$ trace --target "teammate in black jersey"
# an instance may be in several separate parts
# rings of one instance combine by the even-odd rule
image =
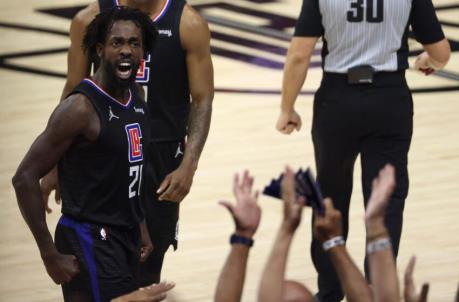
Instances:
[[[137,76],[137,82],[143,86],[150,111],[152,126],[151,140],[155,147],[151,149],[149,171],[156,180],[150,195],[152,200],[146,203],[147,222],[155,249],[148,261],[142,268],[143,286],[159,280],[164,254],[170,245],[177,247],[178,217],[179,204],[189,192],[202,150],[206,141],[210,124],[213,95],[213,70],[210,52],[210,33],[206,21],[184,0],[99,0],[92,3],[82,10],[74,17],[70,29],[71,44],[68,55],[68,75],[62,96],[67,95],[81,80],[89,75],[91,66],[90,61],[80,47],[85,27],[100,11],[118,5],[133,7],[148,13],[158,28],[159,41],[153,52],[142,63]],[[51,173],[42,180],[42,188],[46,206],[50,192],[57,187],[57,178]],[[57,189],[55,197],[57,202],[60,198]],[[51,210],[47,205],[47,212]]]
[[[100,66],[92,78],[86,78],[60,103],[51,116],[45,130],[35,141],[19,166],[13,181],[20,209],[34,236],[47,271],[55,283],[62,284],[65,301],[109,301],[113,298],[130,292],[138,288],[138,269],[139,257],[146,258],[152,249],[144,223],[142,232],[139,227],[144,218],[141,202],[146,180],[143,172],[150,133],[150,126],[147,107],[137,93],[135,74],[145,51],[151,49],[157,35],[148,16],[137,10],[127,9],[112,9],[97,16],[88,27],[83,45],[88,54],[99,58]],[[38,180],[57,164],[62,199],[62,216],[57,226],[54,244],[46,223],[45,212]],[[144,244],[141,250],[141,232]]]

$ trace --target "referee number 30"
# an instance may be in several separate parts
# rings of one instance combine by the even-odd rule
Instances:
[[[371,23],[380,23],[383,21],[384,9],[384,0],[352,0],[350,3],[350,8],[347,12],[347,22],[363,22],[365,16],[365,21]]]

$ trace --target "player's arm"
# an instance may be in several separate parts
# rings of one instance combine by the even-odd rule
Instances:
[[[191,104],[188,125],[188,133],[187,144],[183,160],[183,164],[193,169],[197,168],[199,159],[208,135],[211,120],[212,104],[214,96],[214,89],[213,68],[210,49],[210,33],[207,22],[192,8],[187,5],[184,9],[182,21],[180,28],[181,34],[182,44],[186,51],[186,58],[191,98]]]
[[[346,297],[349,302],[361,301],[372,302],[371,293],[368,284],[348,253],[345,246],[342,244],[332,246],[326,251],[332,262],[342,286]],[[342,226],[341,213],[333,207],[331,199],[327,198],[324,203],[325,207],[325,213],[323,217],[315,213],[314,230],[314,235],[318,238],[321,243],[329,242],[332,238],[342,237]]]
[[[169,174],[159,188],[160,200],[170,200],[180,202],[188,193],[190,189],[195,171],[197,168],[199,159],[207,138],[210,126],[212,109],[212,103],[214,95],[213,70],[210,51],[210,32],[207,23],[194,9],[187,5],[184,9],[181,20],[180,29],[182,46],[186,51],[186,60],[191,98],[191,104],[188,122],[188,131],[187,144],[182,162],[178,169]]]
[[[144,262],[147,260],[154,248],[148,229],[147,224],[145,218],[139,223],[140,229],[141,241],[140,258],[140,262]],[[140,197],[143,216],[145,215],[145,206],[147,197],[151,194],[149,190],[153,181],[150,173],[147,173],[147,169],[141,169],[142,174],[140,179],[142,180],[141,185],[141,193]],[[145,117],[145,121],[147,125],[147,129],[144,130],[143,141],[143,150],[144,162],[148,162],[149,158],[148,157],[150,153],[148,149],[151,148],[150,139],[150,132],[149,130],[150,126],[149,119]],[[138,83],[137,86],[140,95],[143,89]],[[145,115],[150,116],[147,111]],[[148,111],[148,107],[144,109]],[[142,99],[144,96],[142,94]]]
[[[60,101],[64,100],[79,83],[82,80],[90,74],[90,65],[89,60],[82,48],[83,38],[86,31],[86,27],[92,20],[98,12],[99,8],[97,2],[94,2],[76,14],[71,23],[70,30],[70,45],[67,56],[67,77],[61,97]],[[55,190],[55,199],[56,203],[60,203],[60,194],[58,186],[57,173],[57,167],[53,167],[43,178],[41,182],[42,198],[47,212],[51,213],[52,211],[48,204],[49,195],[51,194],[51,191]]]
[[[295,232],[301,221],[302,211],[304,207],[304,199],[296,197],[294,175],[293,170],[287,169],[282,184],[282,197],[284,205],[283,220],[262,275],[258,292],[258,301],[263,302],[275,302],[282,301],[284,296],[285,273],[289,251]]]
[[[367,233],[367,252],[369,263],[371,280],[373,285],[373,295],[376,301],[396,301],[400,300],[400,296],[396,266],[387,230],[384,223],[385,211],[395,187],[395,171],[394,167],[390,165],[386,165],[379,173],[378,177],[373,180],[372,187],[372,192],[367,205],[365,217],[365,222]]]
[[[72,20],[70,28],[70,45],[67,56],[67,79],[62,93],[61,100],[65,99],[76,86],[86,77],[90,75],[90,62],[87,55],[82,48],[83,40],[86,30],[87,25],[90,23],[98,12],[98,5],[96,1],[84,9],[78,12]]]
[[[276,124],[276,129],[283,134],[289,134],[295,130],[299,131],[302,125],[301,118],[294,109],[295,102],[305,81],[310,62],[314,49],[319,37],[323,35],[323,29],[321,16],[317,1],[303,1],[301,12],[296,26],[294,35],[289,48],[284,69],[282,87],[281,111]]]
[[[141,236],[141,241],[140,258],[140,262],[144,262],[147,260],[154,248],[149,234],[145,219],[139,223],[139,225]]]
[[[258,191],[253,192],[253,180],[248,171],[245,171],[241,180],[238,174],[235,175],[233,183],[233,192],[236,199],[236,204],[234,205],[226,201],[220,201],[220,204],[228,209],[235,223],[235,230],[234,234],[244,237],[247,239],[252,239],[258,228],[261,217],[261,209],[257,202],[258,196]],[[250,248],[247,244],[233,243],[230,252],[219,277],[215,294],[214,302],[237,302],[241,300]]]
[[[38,136],[20,164],[12,180],[21,214],[27,223],[35,239],[48,272],[52,279],[57,283],[68,282],[78,271],[75,256],[62,255],[58,253],[46,223],[45,210],[42,199],[39,181],[42,176],[55,166],[66,150],[78,136],[89,138],[88,128],[91,124],[89,118],[97,115],[87,99],[81,95],[73,95],[59,104],[51,116],[44,132]]]
[[[445,37],[441,25],[438,20],[433,4],[431,0],[413,0],[410,23],[416,38],[418,42],[422,44],[425,51],[416,59],[415,65],[415,69],[419,70],[428,75],[437,70],[444,68],[449,61],[451,52],[450,45],[447,39]]]

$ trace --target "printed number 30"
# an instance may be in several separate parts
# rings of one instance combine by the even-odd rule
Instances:
[[[130,167],[129,175],[134,177],[129,186],[129,198],[132,198],[136,196],[140,195],[140,191],[142,178],[142,173],[143,165],[138,165],[134,166]]]
[[[352,0],[350,5],[350,9],[347,13],[347,22],[362,22],[364,19],[364,1],[365,1],[366,5],[366,21],[370,23],[380,23],[383,21],[384,9],[384,0],[356,0]]]

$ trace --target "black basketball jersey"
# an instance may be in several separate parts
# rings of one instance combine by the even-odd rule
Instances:
[[[151,119],[152,129],[152,141],[173,141],[182,140],[186,136],[187,130],[188,117],[190,108],[190,95],[188,79],[188,72],[186,62],[186,53],[181,44],[179,30],[181,17],[186,0],[167,0],[158,15],[153,18],[154,23],[157,27],[158,31],[158,40],[155,47],[150,54],[146,54],[146,58],[142,62],[136,77],[137,82],[143,86],[145,91],[145,98],[148,104]],[[100,10],[108,9],[119,4],[117,0],[99,0]]]
[[[73,217],[79,220],[105,225],[129,227],[139,222],[143,218],[143,214],[140,197],[143,197],[145,179],[144,166],[150,131],[147,106],[139,96],[135,84],[131,87],[129,101],[124,105],[112,97],[90,79],[85,79],[73,90],[72,94],[82,93],[89,99],[98,115],[100,120],[100,133],[98,138],[95,142],[86,144],[74,144],[68,149],[59,163],[58,168],[59,181],[62,200],[62,213]]]

